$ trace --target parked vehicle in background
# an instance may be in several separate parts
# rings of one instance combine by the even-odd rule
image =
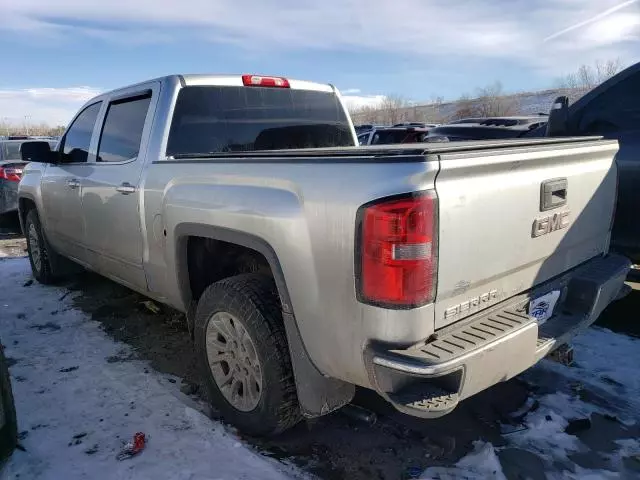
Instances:
[[[537,116],[505,117],[468,118],[455,121],[429,130],[429,139],[433,141],[439,138],[446,138],[450,141],[461,141],[518,138],[523,136],[528,132],[538,128],[547,123],[547,116]]]
[[[363,124],[359,125],[354,126],[356,133],[358,135],[362,133],[370,131],[374,129],[381,128],[385,128],[385,126],[383,125]]]
[[[395,127],[412,127],[431,128],[436,127],[440,125],[440,124],[427,123],[419,122],[402,122],[404,123],[399,123],[392,126]]]
[[[534,139],[527,141],[355,146],[355,132],[337,92],[330,86],[275,77],[245,76],[168,76],[104,94],[89,101],[74,118],[54,153],[23,146],[25,158],[31,159],[20,184],[20,213],[34,278],[48,284],[62,273],[69,259],[185,313],[212,402],[225,419],[247,433],[265,435],[281,432],[305,417],[325,415],[351,401],[357,385],[375,390],[400,411],[431,419],[449,413],[462,400],[522,372],[590,324],[620,292],[629,269],[628,259],[607,254],[616,186],[616,142],[593,139]]]
[[[378,128],[358,135],[358,142],[360,146],[373,145],[415,143],[419,143],[424,141],[430,129],[418,127],[386,127],[384,128]]]
[[[519,116],[491,117],[472,117],[460,119],[449,122],[444,125],[473,124],[488,126],[494,126],[513,127],[527,125],[537,124],[546,122],[547,114],[537,114],[539,115]]]
[[[619,174],[618,193],[618,200],[612,235],[612,248],[631,258],[634,263],[640,263],[640,224],[636,216],[640,202],[640,62],[617,74],[586,94],[569,107],[559,105],[565,112],[551,110],[557,117],[562,117],[562,125],[555,124],[550,132],[545,126],[526,134],[530,137],[541,137],[547,135],[555,137],[597,135],[618,141],[620,146],[616,159]]]
[[[26,163],[22,160],[21,151],[21,144],[31,139],[28,138],[20,140],[0,140],[0,215],[18,211],[18,185],[21,178],[23,169]],[[55,147],[56,142],[50,141],[50,147]]]

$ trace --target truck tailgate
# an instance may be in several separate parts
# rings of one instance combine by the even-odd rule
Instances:
[[[591,140],[583,142],[548,145],[522,146],[470,151],[445,151],[439,154],[440,171],[436,179],[436,189],[439,200],[439,244],[438,279],[435,309],[435,328],[440,328],[533,287],[607,251],[616,194],[616,172],[614,159],[618,146],[616,142]]]

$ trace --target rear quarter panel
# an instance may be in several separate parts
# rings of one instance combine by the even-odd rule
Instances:
[[[185,309],[191,292],[181,290],[177,267],[180,225],[187,223],[209,225],[250,234],[266,242],[274,251],[282,270],[298,327],[308,354],[318,369],[325,374],[356,384],[367,385],[368,381],[361,352],[368,341],[377,339],[408,345],[433,332],[433,312],[431,306],[406,311],[388,310],[358,303],[355,292],[354,247],[357,209],[363,204],[375,199],[395,194],[433,188],[437,163],[341,163],[328,160],[322,163],[261,162],[244,159],[233,163],[218,161],[158,161],[150,167],[146,181],[144,200],[146,225],[152,226],[146,268],[152,290],[163,293],[171,303]]]

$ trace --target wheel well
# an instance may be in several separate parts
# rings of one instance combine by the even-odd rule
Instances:
[[[247,247],[219,240],[202,237],[192,236],[187,239],[187,263],[189,283],[192,301],[197,301],[208,286],[220,280],[240,274],[260,272],[273,277],[273,273],[267,259],[259,252]]]
[[[37,209],[35,202],[28,198],[21,197],[18,204],[19,206],[19,219],[22,230],[24,231],[24,225],[28,212],[33,209]]]

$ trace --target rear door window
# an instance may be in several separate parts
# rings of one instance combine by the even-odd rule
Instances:
[[[183,88],[178,95],[168,141],[167,155],[186,155],[302,148],[354,146],[354,141],[346,114],[335,93],[279,88],[251,87],[192,86]]]
[[[99,144],[97,162],[124,162],[138,157],[145,122],[151,99],[151,93],[111,102],[105,118]]]

